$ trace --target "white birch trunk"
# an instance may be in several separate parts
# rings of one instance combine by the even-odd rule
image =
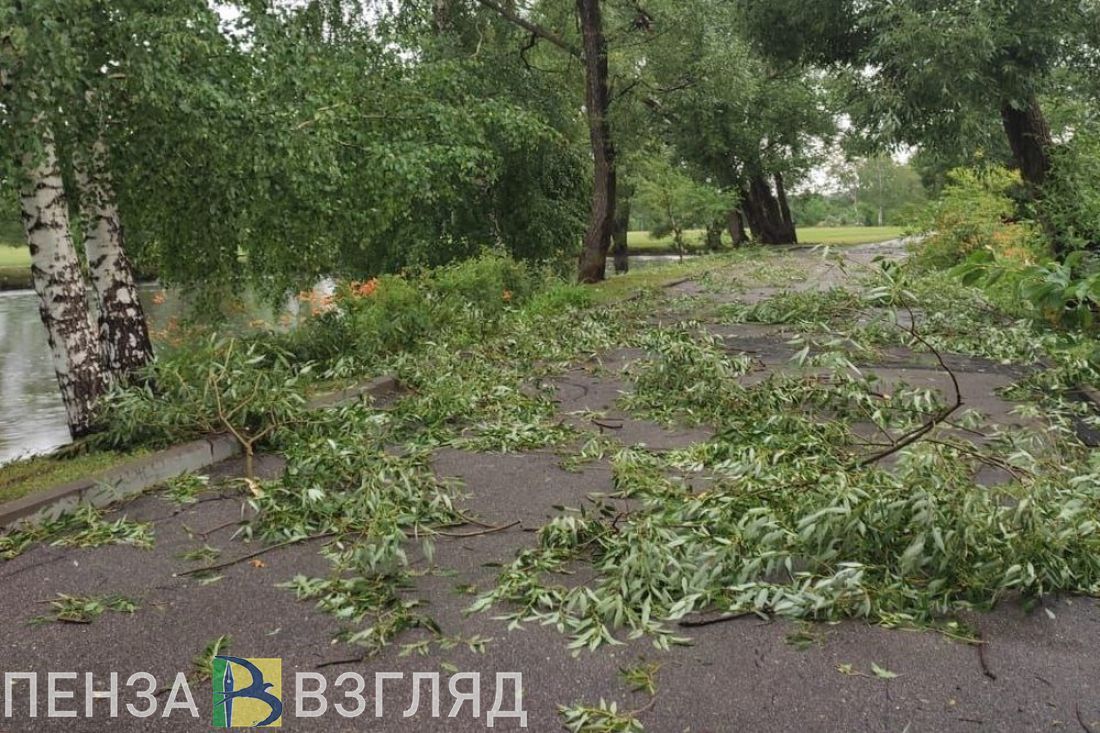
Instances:
[[[125,254],[123,235],[116,199],[106,163],[107,150],[102,141],[97,141],[89,158],[78,167],[81,211],[84,222],[85,252],[99,313],[98,329],[103,358],[108,377],[113,381],[123,381],[151,362],[153,354],[144,311],[139,299],[132,266]]]
[[[67,201],[52,136],[47,132],[43,137],[43,150],[40,156],[24,155],[26,179],[21,192],[21,211],[24,230],[29,247],[34,288],[39,297],[40,316],[47,331],[54,367],[67,413],[70,431],[74,439],[88,434],[93,426],[95,404],[106,386],[100,359],[98,339],[89,317],[86,286],[70,231]]]

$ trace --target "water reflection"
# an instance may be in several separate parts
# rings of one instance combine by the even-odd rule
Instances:
[[[60,397],[45,330],[40,321],[37,296],[31,291],[0,292],[0,465],[18,457],[43,453],[69,442],[65,410]],[[141,286],[141,297],[153,333],[166,333],[188,311],[186,299],[178,294],[161,290],[157,285]],[[290,299],[275,321],[272,309],[251,299],[230,318],[236,325],[243,327],[272,323],[290,327],[309,314],[309,305],[296,297]],[[315,302],[332,292],[333,283],[324,281],[313,290]]]

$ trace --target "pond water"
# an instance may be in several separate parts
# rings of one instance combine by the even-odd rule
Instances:
[[[44,453],[69,442],[65,411],[59,395],[45,332],[39,319],[37,297],[31,290],[0,292],[0,465],[18,457]],[[186,311],[185,299],[155,285],[143,285],[140,291],[152,332],[163,331]],[[631,256],[631,269],[639,269],[678,261],[675,255]],[[304,316],[303,308],[296,298],[289,301],[280,319],[284,323],[293,323]],[[271,310],[254,305],[235,317],[245,323],[252,318],[271,318]],[[332,282],[319,284],[314,293],[318,296],[331,292]]]
[[[21,456],[42,454],[70,441],[64,407],[60,397],[45,331],[40,321],[37,296],[32,290],[0,292],[0,465]],[[155,285],[141,285],[140,294],[156,342],[156,333],[167,331],[187,310],[186,299],[178,294],[167,292]],[[272,319],[272,310],[257,304],[252,304],[230,318],[245,327],[253,319]],[[279,318],[281,324],[292,324],[305,315],[309,307],[292,298]],[[322,283],[313,291],[316,299],[332,291],[332,283]]]

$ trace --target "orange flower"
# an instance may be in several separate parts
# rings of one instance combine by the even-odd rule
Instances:
[[[377,289],[379,282],[377,278],[373,278],[368,281],[359,285],[356,288],[356,293],[362,297],[370,297]]]
[[[157,292],[153,294],[152,299],[153,304],[158,305],[165,303],[166,299],[166,294],[163,290]]]
[[[510,302],[512,299],[512,292],[509,290],[504,290],[502,294],[502,298],[504,302]]]

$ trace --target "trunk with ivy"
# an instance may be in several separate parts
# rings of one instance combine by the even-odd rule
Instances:
[[[103,142],[97,142],[90,156],[81,162],[78,174],[81,211],[85,232],[85,252],[99,314],[98,328],[104,366],[111,380],[125,381],[152,361],[153,353],[144,312],[139,299],[132,266],[125,253],[122,225],[106,159],[107,151]]]
[[[73,438],[79,438],[93,431],[95,405],[107,386],[97,336],[89,315],[86,286],[71,234],[67,199],[53,141],[47,134],[39,156],[27,155],[23,158],[25,179],[21,192],[21,213],[23,226],[30,253],[34,288],[39,300],[40,317],[46,329],[52,360]]]
[[[594,174],[590,218],[578,264],[578,281],[586,283],[600,282],[605,278],[606,260],[614,227],[616,194],[616,174],[615,151],[609,122],[610,102],[607,43],[603,32],[600,0],[575,0],[583,39],[583,58],[585,69],[585,101],[592,153]]]
[[[630,221],[631,207],[632,187],[625,185],[620,185],[617,192],[619,197],[615,210],[614,221],[613,244],[612,248],[614,269],[616,273],[623,274],[629,271],[628,237]]]
[[[1003,126],[1015,160],[1024,181],[1034,188],[1041,187],[1045,182],[1051,166],[1050,149],[1053,143],[1049,126],[1036,98],[1031,97],[1024,108],[1018,109],[1005,100],[1001,111]]]
[[[765,244],[787,244],[796,242],[794,226],[790,219],[789,209],[782,202],[773,191],[767,179],[762,175],[753,175],[749,182],[749,186],[743,197],[744,213],[755,240]]]

